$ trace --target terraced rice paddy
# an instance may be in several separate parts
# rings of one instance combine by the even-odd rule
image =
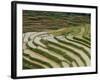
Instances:
[[[91,55],[90,51],[91,47],[90,48],[91,44],[90,28],[90,24],[88,23],[84,23],[86,24],[79,24],[75,26],[73,25],[69,25],[69,27],[62,27],[55,30],[53,29],[49,29],[38,31],[40,30],[31,31],[31,30],[26,31],[26,29],[24,30],[23,37],[23,69],[32,69],[49,68],[56,68],[73,67],[83,67],[90,66],[91,64]]]

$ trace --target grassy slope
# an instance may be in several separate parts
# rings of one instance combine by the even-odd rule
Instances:
[[[30,51],[25,54],[29,54],[28,56],[23,55],[23,57],[25,57],[23,61],[24,61],[23,65],[23,69],[27,69],[42,68],[62,67],[71,67],[78,66],[76,67],[83,66],[89,66],[90,64],[90,58],[91,60],[90,53],[90,33],[90,15],[88,14],[83,14],[65,13],[50,12],[28,11],[23,11],[23,33],[27,35],[25,36],[24,34],[24,44],[26,44],[30,41],[29,40],[32,42],[29,46],[25,45],[28,49],[32,51],[32,50],[34,51],[30,53]],[[53,35],[54,37],[63,36],[65,37],[65,40],[61,41],[63,40],[55,39],[58,43],[53,42],[53,39],[51,44],[47,39],[43,40],[43,38],[38,38],[45,34],[39,34],[41,32],[48,32],[48,33]],[[37,33],[36,33],[29,35],[29,32],[38,32],[38,35]],[[33,45],[33,43],[35,47],[31,48]],[[45,58],[48,60],[41,60]],[[34,63],[33,65],[32,63],[32,59]],[[28,61],[25,62],[26,58]],[[32,54],[32,53],[34,53],[33,57]],[[43,56],[38,56],[38,55],[42,55]],[[35,56],[37,56],[37,60],[36,58]],[[50,36],[46,37],[49,38]],[[26,33],[27,31],[28,33],[28,34]],[[33,36],[36,35],[35,37]],[[38,58],[41,57],[40,59]],[[62,39],[61,37],[60,39]],[[22,53],[24,54],[26,53]],[[80,55],[81,54],[83,55]],[[84,57],[85,56],[87,57]],[[44,62],[41,62],[42,61]],[[48,65],[50,66],[47,66]]]

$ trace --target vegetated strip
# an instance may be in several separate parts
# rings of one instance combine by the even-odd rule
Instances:
[[[34,61],[39,63],[40,64],[44,65],[51,68],[53,67],[48,63],[44,61],[38,59],[30,56],[29,54],[25,54],[25,53],[22,55],[28,58],[34,62]]]
[[[75,36],[74,35],[73,39],[77,40],[86,44],[90,46],[90,42],[85,40]]]
[[[80,58],[83,62],[86,67],[87,65],[83,57],[75,51],[74,50],[67,47],[61,45],[54,42],[48,41],[49,43],[54,44],[58,46],[67,50],[73,52],[73,54],[74,54],[80,57]]]
[[[66,39],[66,41],[58,38],[56,36],[55,38],[57,41],[67,45],[71,46],[75,48],[80,49],[90,58],[91,58],[90,55],[90,53],[84,49],[84,47],[76,45],[76,44],[69,42],[68,43]]]
[[[79,68],[79,65],[76,60],[71,57],[67,54],[65,53],[67,52],[61,51],[63,50],[56,48],[58,47],[53,46],[55,47],[48,45],[48,49],[49,49],[57,53],[58,54],[59,54],[64,57],[68,62],[69,60],[69,64],[71,64],[74,60],[76,64]]]
[[[73,42],[83,45],[89,48],[90,48],[90,45],[85,44],[87,43],[80,42],[80,41],[69,38],[66,36],[65,37],[65,38]]]
[[[32,65],[35,65],[41,68],[41,67],[43,68],[47,68],[49,67],[45,65],[40,63],[41,62],[37,62],[33,60],[32,60],[28,57],[24,55],[23,57],[25,61],[26,61]]]
[[[38,64],[34,63],[33,63],[29,61],[23,57],[23,68],[25,69],[29,69],[38,68],[44,68],[44,67]],[[24,68],[24,67],[25,67],[26,68]]]
[[[62,65],[59,64],[60,60],[61,59],[59,59],[55,56],[49,52],[45,49],[41,47],[42,48],[35,48],[31,46],[30,46],[27,44],[28,47],[35,52],[46,57],[51,60],[58,64],[60,66]]]

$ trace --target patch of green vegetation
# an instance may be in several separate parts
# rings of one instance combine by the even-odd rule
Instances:
[[[23,33],[28,34],[26,33],[30,32],[30,35],[26,36],[26,37],[24,36],[23,38],[28,38],[27,40],[29,41],[23,43],[27,46],[25,47],[33,52],[28,51],[26,54],[23,52],[23,57],[25,57],[23,61],[23,69],[31,69],[46,68],[50,68],[61,67],[59,68],[66,67],[73,67],[90,66],[91,60],[90,50],[91,48],[91,35],[90,18],[90,14],[75,13],[59,12],[36,11],[24,10],[23,13]],[[33,34],[32,35],[31,33],[32,32],[37,32]],[[24,52],[26,49],[23,49]],[[45,58],[46,60],[46,61],[44,60]],[[31,36],[32,38],[29,37]],[[33,54],[31,53],[34,52]]]
[[[78,26],[85,24],[90,24],[90,16],[91,18],[90,14],[75,13],[61,12],[56,12],[42,11],[35,11],[27,10],[23,10],[23,32],[34,32],[32,31],[37,32],[39,32],[49,30],[54,30],[58,29],[67,28],[71,26],[77,27]]]

